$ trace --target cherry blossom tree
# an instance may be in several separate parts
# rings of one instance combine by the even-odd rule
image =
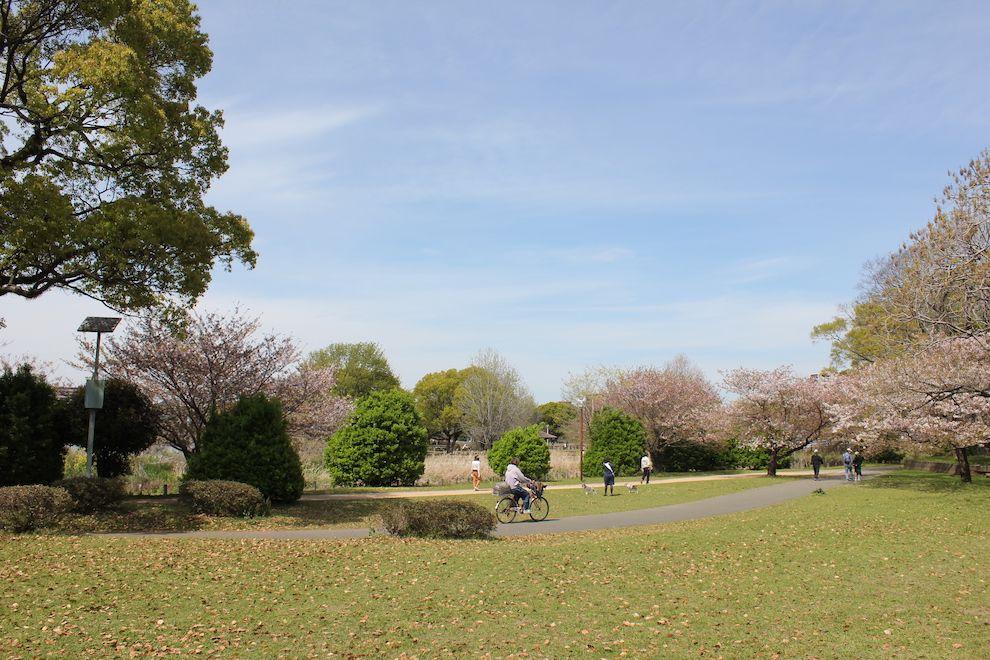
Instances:
[[[299,364],[300,352],[290,338],[261,332],[259,318],[248,316],[236,309],[229,315],[215,313],[191,314],[186,325],[179,331],[155,316],[143,317],[123,334],[111,337],[105,344],[101,368],[107,375],[135,383],[150,397],[161,413],[160,439],[183,453],[187,458],[195,452],[197,441],[212,413],[233,405],[240,396],[262,392],[279,398],[286,413],[291,434],[298,439],[325,439],[341,425],[352,409],[350,400],[332,395],[335,371],[331,368],[314,368]],[[93,349],[86,346],[78,359],[83,364],[90,364]]]
[[[724,388],[737,397],[726,407],[726,427],[737,435],[739,440],[752,446],[766,449],[769,453],[768,476],[775,476],[779,461],[804,448],[822,436],[830,426],[831,418],[826,406],[831,387],[819,379],[796,376],[789,366],[768,370],[761,370],[740,368],[727,372],[724,376]]]
[[[913,448],[929,452],[950,450],[954,452],[960,465],[960,476],[965,483],[971,481],[967,450],[990,441],[990,360],[981,340],[977,338],[942,338],[939,342],[927,343],[914,352],[845,374],[837,380],[839,397],[828,407],[835,416],[837,429],[849,433],[866,446],[879,447],[889,442],[892,437]]]
[[[607,382],[603,396],[604,403],[623,410],[637,417],[648,430],[647,450],[655,457],[666,447],[689,441],[703,441],[711,439],[711,419],[721,406],[721,399],[715,387],[696,366],[681,355],[659,368],[643,367],[614,373]]]

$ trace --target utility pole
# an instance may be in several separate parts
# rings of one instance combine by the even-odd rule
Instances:
[[[584,484],[583,471],[583,459],[584,449],[585,427],[585,409],[583,400],[580,409],[579,438],[579,478],[581,483]]]
[[[121,319],[117,317],[87,317],[77,330],[81,332],[96,332],[96,341],[95,356],[92,377],[87,381],[85,389],[85,407],[88,411],[88,425],[86,471],[86,476],[90,479],[93,475],[94,443],[95,431],[96,411],[103,408],[104,392],[104,383],[98,379],[99,371],[101,340],[103,333],[112,333]]]

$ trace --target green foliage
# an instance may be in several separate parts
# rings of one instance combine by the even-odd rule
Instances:
[[[755,448],[743,445],[734,440],[730,440],[724,452],[723,465],[730,468],[740,468],[754,470],[762,470],[768,467],[770,460],[770,451],[764,448]],[[791,456],[778,458],[777,469],[789,468],[791,464]]]
[[[214,415],[205,427],[196,452],[189,458],[186,478],[193,480],[228,480],[246,483],[258,488],[266,497],[275,502],[294,502],[302,495],[304,482],[300,461],[287,433],[281,404],[275,399],[270,399],[262,393],[250,396],[242,396],[234,407],[227,411]]]
[[[24,364],[14,371],[6,367],[0,377],[0,486],[27,484],[48,484],[61,478],[63,473],[65,448],[58,433],[57,406],[54,391],[44,378],[34,373],[30,365]]]
[[[876,463],[883,463],[898,464],[903,460],[905,456],[904,452],[898,450],[892,447],[884,447],[871,452],[866,453],[864,457],[867,462]]]
[[[156,308],[174,300],[174,311],[187,307],[206,291],[216,262],[254,264],[256,256],[251,247],[252,233],[244,218],[206,205],[203,199],[212,181],[227,170],[227,153],[217,133],[223,122],[221,113],[196,105],[196,80],[210,71],[213,59],[192,3],[181,0],[166,2],[7,2],[0,18],[5,62],[19,64],[6,67],[0,108],[0,240],[0,296],[8,294],[34,298],[53,288],[68,289],[98,298],[118,309]]]
[[[327,471],[337,484],[352,485],[359,482],[368,485],[412,485],[423,474],[428,446],[427,430],[423,426],[411,395],[399,389],[377,391],[358,401],[355,410],[346,424],[328,440],[324,455]]]
[[[561,439],[565,438],[567,426],[576,419],[578,414],[578,409],[571,403],[564,401],[545,403],[537,407],[538,423],[549,428],[550,433]]]
[[[96,477],[90,478],[80,476],[65,479],[55,482],[54,486],[64,489],[69,495],[72,501],[71,510],[76,513],[89,514],[101,511],[118,505],[123,499],[125,495],[124,482],[120,479],[112,479]]]
[[[270,505],[259,489],[246,483],[224,480],[188,480],[183,483],[180,492],[182,498],[194,512],[211,515],[234,517],[254,517],[267,516],[270,512]]]
[[[395,536],[413,536],[431,538],[470,539],[481,539],[490,537],[496,526],[495,516],[492,511],[474,502],[456,501],[421,501],[400,502],[389,506],[381,512],[381,520],[387,532]]]
[[[131,457],[150,447],[155,441],[158,431],[159,415],[148,397],[135,384],[116,379],[109,379],[106,384],[104,406],[97,414],[94,438],[94,456],[97,473],[100,477],[111,478],[129,474]],[[84,408],[85,388],[79,387],[62,405],[64,422],[61,426],[61,437],[66,444],[85,444],[88,430],[88,411]]]
[[[71,499],[68,493],[62,488],[37,485],[23,485],[19,486],[0,487],[0,530],[20,533],[48,527],[55,523],[59,517],[68,512],[71,507]]]
[[[622,411],[611,407],[605,407],[595,413],[590,424],[590,445],[584,456],[583,472],[587,475],[601,475],[603,471],[603,462],[609,459],[616,471],[616,476],[634,474],[638,471],[646,442],[646,432],[641,422]]]
[[[544,479],[550,471],[550,453],[545,441],[538,435],[542,429],[541,425],[535,424],[530,426],[513,429],[507,432],[496,442],[488,453],[487,458],[490,466],[495,473],[500,476],[504,474],[510,460],[514,458],[520,458],[519,467],[527,477],[534,479]]]
[[[416,406],[430,437],[439,439],[445,442],[448,451],[452,450],[455,442],[464,435],[464,427],[463,412],[457,404],[457,392],[472,369],[454,369],[426,374],[415,386],[412,392],[416,402]]]
[[[311,353],[307,360],[308,365],[317,368],[335,367],[335,383],[332,392],[339,396],[345,396],[357,399],[367,396],[373,392],[392,389],[400,386],[399,380],[393,373],[383,352],[376,342],[360,342],[358,343],[334,343],[324,348]]]
[[[831,356],[833,368],[840,370],[849,367],[856,367],[899,354],[918,332],[917,328],[889,317],[880,304],[866,300],[853,306],[850,317],[838,317],[814,327],[811,333],[812,339],[829,341],[832,345]]]
[[[661,470],[674,472],[707,471],[722,469],[728,466],[726,448],[720,447],[705,443],[688,441],[664,446],[657,454],[655,461],[657,468]]]

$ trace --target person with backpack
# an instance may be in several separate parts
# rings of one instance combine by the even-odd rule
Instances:
[[[845,472],[845,477],[847,481],[853,481],[853,457],[851,448],[847,448],[845,452],[842,454],[842,458]]]
[[[819,480],[820,476],[820,470],[823,463],[824,462],[822,458],[817,449],[815,449],[812,456],[811,461],[814,473],[814,480]]]
[[[854,470],[854,480],[858,482],[862,480],[862,466],[864,459],[862,453],[858,451],[854,453],[852,463]]]
[[[615,470],[610,461],[607,459],[603,462],[604,494],[605,496],[609,495],[609,491],[611,488],[611,493],[614,497]]]

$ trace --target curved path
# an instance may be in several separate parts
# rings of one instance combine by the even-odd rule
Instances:
[[[842,476],[829,476],[819,481],[810,479],[786,482],[706,499],[658,507],[611,513],[577,516],[555,519],[551,518],[539,523],[529,521],[498,525],[495,536],[505,537],[572,532],[660,524],[733,513],[770,506],[808,495],[819,488],[826,490],[848,484]],[[201,531],[174,533],[111,534],[113,536],[163,536],[181,538],[232,539],[335,539],[367,537],[372,532],[366,528],[348,529],[322,529],[250,531]],[[881,468],[864,471],[866,479],[889,470]]]

